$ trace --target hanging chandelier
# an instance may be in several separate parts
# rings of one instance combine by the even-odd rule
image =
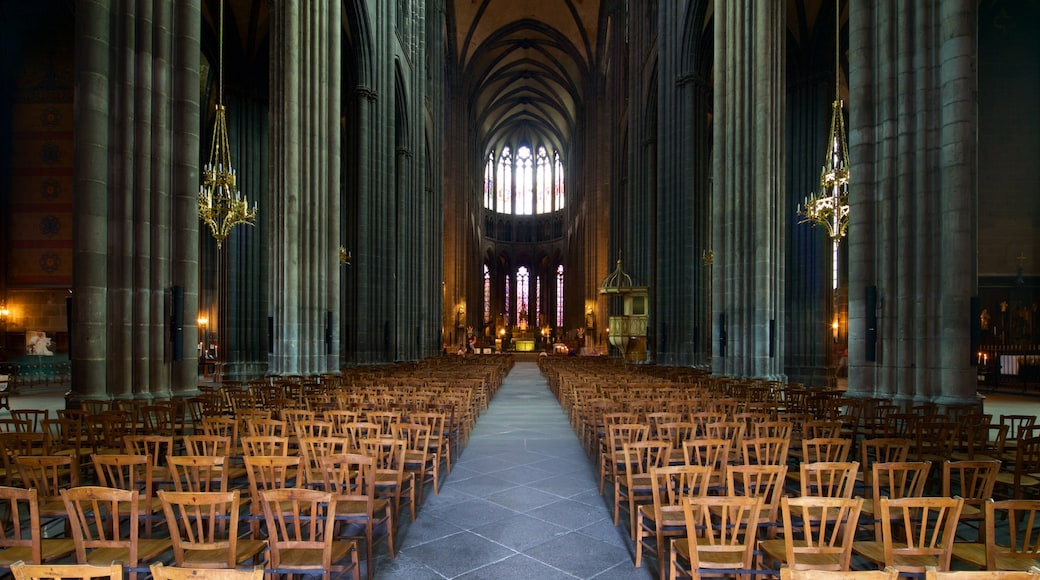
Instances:
[[[241,224],[254,226],[257,209],[255,202],[250,209],[248,198],[241,194],[237,186],[237,175],[232,165],[226,121],[226,111],[223,101],[223,64],[222,60],[224,1],[220,1],[218,65],[219,69],[219,80],[215,119],[209,162],[203,167],[201,183],[198,196],[198,209],[200,220],[208,225],[219,249],[234,227]]]
[[[843,102],[840,98],[840,57],[840,0],[836,0],[835,69],[835,98],[832,104],[832,110],[827,153],[820,175],[820,190],[805,198],[803,204],[798,204],[797,213],[802,219],[798,223],[810,222],[813,226],[823,225],[832,241],[833,288],[837,288],[837,272],[838,248],[841,239],[847,234],[849,215],[848,186],[850,177],[848,148],[844,123]]]

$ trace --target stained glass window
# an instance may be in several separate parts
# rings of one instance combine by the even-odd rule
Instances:
[[[495,184],[496,192],[496,203],[495,207],[496,211],[506,214],[512,214],[512,162],[509,147],[504,147],[498,162],[498,170]]]
[[[488,209],[494,210],[495,206],[494,173],[495,173],[494,154],[493,152],[489,154],[484,173],[484,206]]]
[[[535,162],[536,170],[536,213],[540,214],[552,212],[552,199],[553,195],[552,190],[553,183],[552,174],[552,169],[545,147],[539,147],[537,153]]]
[[[559,329],[563,327],[564,285],[564,267],[562,264],[557,267],[556,286],[556,325]]]
[[[533,213],[533,164],[530,147],[522,146],[517,150],[516,169],[516,213],[520,215],[529,215]]]
[[[490,323],[491,319],[491,280],[488,265],[483,265],[483,273],[484,277],[483,282],[484,287],[483,288],[484,299],[483,310],[483,319],[485,324]]]

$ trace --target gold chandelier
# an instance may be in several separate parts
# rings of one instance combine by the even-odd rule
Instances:
[[[833,287],[837,288],[837,271],[838,249],[841,239],[847,234],[849,215],[848,184],[850,179],[848,147],[846,137],[843,109],[843,101],[839,98],[840,92],[840,1],[836,0],[835,69],[835,99],[832,104],[832,110],[827,153],[820,177],[820,191],[813,193],[804,199],[804,203],[797,206],[797,214],[802,218],[799,223],[810,222],[813,226],[820,225],[825,227],[832,242]]]
[[[254,225],[257,209],[255,202],[250,209],[248,199],[237,189],[237,175],[232,165],[226,121],[226,113],[223,101],[223,68],[222,57],[224,1],[220,1],[218,64],[219,68],[219,84],[214,127],[209,162],[204,166],[198,197],[198,209],[200,220],[208,225],[219,249],[234,227],[240,224]]]

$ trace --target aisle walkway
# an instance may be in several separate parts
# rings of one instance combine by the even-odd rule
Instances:
[[[624,536],[624,527],[614,527],[607,504],[598,492],[597,473],[534,362],[518,362],[476,425],[469,442],[437,497],[428,493],[416,522],[401,526],[398,558],[391,560],[383,555],[377,567],[377,579],[436,579],[440,578],[491,579],[649,579],[655,577],[647,567],[634,568],[630,542]]]

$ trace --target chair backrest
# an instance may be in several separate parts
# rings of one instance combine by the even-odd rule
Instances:
[[[820,462],[808,463],[804,462],[799,465],[801,496],[815,497],[851,498],[853,493],[859,466],[859,462]]]
[[[761,422],[755,424],[753,434],[755,438],[772,437],[778,437],[790,440],[794,427],[792,422],[784,420],[770,420]]]
[[[179,456],[169,455],[166,460],[176,492],[223,492],[228,490],[228,472],[227,468],[228,458],[220,455],[195,455]]]
[[[991,500],[984,502],[985,528],[986,568],[990,570],[1001,569],[1026,569],[1040,559],[1040,499],[1009,499],[998,501]]]
[[[934,566],[928,566],[925,571],[924,580],[1035,580],[1040,579],[1040,568],[1034,567],[1028,570],[1002,570],[938,571]]]
[[[126,550],[124,564],[135,567],[138,561],[139,515],[139,504],[137,492],[101,486],[82,486],[60,491],[65,504],[76,549],[78,563],[87,563],[87,552],[99,549]],[[121,515],[128,515],[126,526],[120,526]]]
[[[760,523],[767,524],[778,524],[778,514],[780,499],[784,490],[784,485],[787,469],[787,465],[736,465],[727,467],[726,473],[727,495],[758,497],[762,499],[761,512],[759,519]]]
[[[14,457],[25,488],[34,488],[38,490],[41,501],[45,501],[57,498],[62,490],[79,486],[79,466],[76,458],[68,455],[31,455]]]
[[[668,441],[652,440],[625,443],[622,447],[622,454],[626,477],[630,478],[636,474],[648,474],[652,467],[665,467],[668,463],[672,446]]]
[[[874,499],[885,497],[892,499],[908,497],[918,497],[923,495],[925,486],[930,469],[931,463],[926,461],[922,462],[901,461],[895,462],[873,463],[872,468],[871,487]]]
[[[247,456],[244,459],[250,490],[251,499],[250,506],[255,515],[259,515],[262,504],[260,491],[285,488],[291,483],[291,478],[295,475],[301,459],[299,456]]]
[[[802,427],[803,438],[807,439],[822,438],[841,438],[842,422],[834,420],[811,420],[804,423]]]
[[[264,568],[260,565],[254,566],[252,570],[240,569],[207,569],[166,566],[160,561],[149,566],[153,580],[264,580]]]
[[[781,509],[784,531],[784,538],[787,567],[795,569],[849,570],[854,536],[863,502],[863,498],[827,497],[800,497],[794,498],[782,497]]]
[[[307,561],[293,558],[293,569],[311,568],[315,570],[328,571],[332,564],[332,544],[335,534],[336,497],[328,492],[303,488],[267,489],[260,494],[267,527],[271,569],[279,570],[283,563],[283,553],[292,550],[302,551],[309,550],[320,551],[320,556]]]
[[[185,553],[189,550],[206,550],[226,554],[226,568],[234,568],[237,564],[237,548],[240,499],[239,490],[207,492],[172,492],[160,489],[158,493],[169,530],[176,565],[185,566]]]
[[[209,416],[203,418],[201,424],[202,433],[208,435],[216,435],[230,438],[233,446],[238,446],[239,428],[239,422],[234,418],[223,416]]]
[[[708,466],[699,466],[682,465],[676,466],[651,467],[650,471],[652,500],[656,523],[664,521],[662,510],[663,506],[679,506],[681,497],[691,497],[706,496],[709,490],[713,469]]]
[[[51,417],[48,409],[14,409],[10,411],[12,419],[25,420],[29,421],[29,431],[34,432],[43,432],[42,421]]]
[[[944,461],[942,477],[942,495],[947,497],[958,496],[964,499],[965,504],[975,506],[981,510],[982,503],[992,497],[995,484],[1000,471],[1001,461],[993,460],[988,461],[972,460],[964,461]]]
[[[305,481],[309,484],[322,484],[322,479],[319,457],[352,452],[350,438],[341,436],[316,436],[314,437],[301,437],[298,441]]]
[[[246,429],[244,433],[250,436],[283,437],[288,437],[290,433],[287,422],[275,419],[259,417],[254,417],[245,420]]]
[[[0,521],[0,548],[29,548],[31,563],[37,564],[42,563],[41,524],[37,490],[33,488],[24,488],[0,486],[0,513],[3,517]]]
[[[802,460],[806,462],[843,462],[849,460],[849,455],[853,442],[849,439],[838,437],[815,437],[813,438],[805,438],[801,440]]]
[[[123,568],[120,563],[114,562],[108,565],[76,564],[27,564],[20,561],[12,564],[11,569],[15,580],[22,580],[97,579],[123,580]]]
[[[724,477],[725,469],[729,459],[731,443],[728,439],[716,438],[699,438],[683,443],[684,460],[686,464],[711,466],[719,477]]]
[[[753,438],[745,438],[742,442],[742,454],[745,465],[786,465],[789,451],[789,439],[782,437],[757,437]]]
[[[780,580],[897,580],[899,576],[899,571],[893,568],[886,568],[882,570],[835,571],[815,570],[797,570],[784,567],[780,569]]]
[[[902,462],[907,460],[912,443],[909,439],[884,437],[883,438],[863,439],[860,443],[860,463],[864,473],[864,483],[869,486],[872,475],[872,467],[874,463]]]
[[[124,438],[125,445],[127,454],[136,455],[147,455],[153,464],[153,468],[164,468],[165,457],[174,454],[174,437],[165,435],[131,435]]]
[[[751,569],[758,528],[756,518],[761,509],[762,500],[758,497],[728,495],[681,498],[690,546],[691,573],[704,569],[741,571]]]
[[[882,538],[886,566],[892,566],[904,573],[923,573],[926,564],[921,564],[922,558],[929,559],[938,570],[948,570],[959,517],[963,502],[962,498],[936,497],[905,497],[894,499],[880,497]]]
[[[153,480],[152,465],[149,457],[144,455],[115,454],[107,455],[92,454],[91,459],[95,469],[100,486],[136,491],[140,497],[151,498],[153,494]]]
[[[188,435],[183,437],[185,455],[223,456],[230,457],[237,454],[231,437],[223,435],[198,434]]]
[[[241,443],[244,456],[272,456],[276,455],[287,456],[289,453],[289,446],[290,440],[288,436],[266,435],[253,435],[241,437]]]

